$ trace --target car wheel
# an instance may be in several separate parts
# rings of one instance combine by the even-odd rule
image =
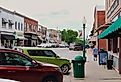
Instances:
[[[69,66],[65,64],[61,66],[61,70],[63,74],[67,74],[69,70]]]
[[[50,77],[46,77],[42,82],[58,82],[56,78],[49,76]]]

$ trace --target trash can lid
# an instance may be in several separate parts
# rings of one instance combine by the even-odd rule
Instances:
[[[83,60],[83,57],[81,56],[76,56],[75,59],[76,60],[78,61]]]

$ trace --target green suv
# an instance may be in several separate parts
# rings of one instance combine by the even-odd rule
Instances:
[[[62,74],[67,74],[71,68],[71,64],[69,60],[60,58],[59,56],[50,49],[43,48],[33,47],[17,47],[19,48],[15,48],[21,50],[23,53],[29,56],[38,61],[47,63],[54,64],[60,67],[62,72],[64,73]]]

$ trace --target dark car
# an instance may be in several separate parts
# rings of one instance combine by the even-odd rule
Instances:
[[[59,67],[55,65],[49,64],[46,63],[46,64],[39,62],[36,61],[26,55],[25,55],[22,53],[14,50],[6,49],[0,49],[0,78],[9,79],[16,80],[22,82],[63,82],[63,74],[61,72]]]
[[[83,50],[83,46],[81,45],[74,45],[74,51],[79,51]]]

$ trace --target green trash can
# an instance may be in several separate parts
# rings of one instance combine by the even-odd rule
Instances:
[[[85,62],[84,58],[81,56],[76,56],[74,61],[73,59],[72,61],[73,65],[73,69],[74,77],[77,78],[84,78],[85,76],[85,70],[84,66]]]

